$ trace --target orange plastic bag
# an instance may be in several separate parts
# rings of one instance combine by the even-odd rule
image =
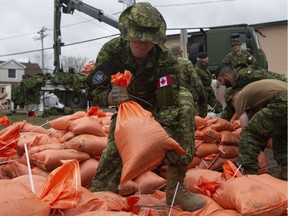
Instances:
[[[162,161],[168,151],[173,150],[179,154],[184,154],[185,152],[177,142],[169,136],[159,123],[153,118],[152,113],[142,108],[138,103],[132,101],[128,101],[119,105],[116,125],[114,134],[117,147],[123,163],[123,167],[120,182],[120,186],[140,175],[157,167]],[[114,85],[127,87],[130,83],[132,75],[129,71],[126,70],[123,75],[119,72],[111,77],[111,81]]]
[[[86,112],[82,111],[78,111],[71,115],[68,115],[57,118],[49,121],[48,124],[51,127],[57,130],[68,131],[69,131],[69,128],[70,124],[72,121],[82,117],[86,116]]]
[[[0,126],[7,126],[11,125],[11,123],[7,116],[5,115],[3,115],[0,119]]]
[[[66,209],[75,207],[80,198],[81,192],[81,186],[80,169],[79,164],[77,160],[61,160],[62,166],[52,171],[47,178],[42,192],[40,196],[40,199],[51,206],[52,209]]]
[[[21,124],[14,124],[5,128],[0,131],[0,157],[7,157],[15,155],[17,153],[15,149],[18,143],[18,140],[20,136],[20,132]]]
[[[91,106],[87,113],[87,116],[95,116],[93,115],[100,117],[98,118],[102,117],[106,117],[106,113],[99,108],[100,107],[95,106]]]
[[[155,120],[150,112],[145,110],[138,104],[132,101],[127,101],[119,106],[116,126],[114,134],[117,147],[123,162],[123,166],[120,184],[121,185],[145,172],[146,172],[155,168],[161,163],[168,151],[173,150],[179,154],[184,154],[185,152],[177,142],[168,135],[159,123]]]
[[[253,215],[269,216],[272,215],[282,215],[285,211],[287,206],[287,202],[286,198],[282,192],[273,187],[259,181],[254,180],[245,176],[234,178],[224,182],[220,188],[215,192],[212,198],[225,209],[233,209],[237,210],[240,214],[252,216]]]

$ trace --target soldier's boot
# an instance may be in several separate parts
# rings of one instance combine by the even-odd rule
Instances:
[[[185,166],[181,166],[169,165],[167,171],[167,175],[166,196],[166,200],[167,204],[171,205],[173,199],[177,184],[179,181],[179,184],[176,196],[173,204],[175,205],[179,205],[181,206],[183,210],[192,212],[202,208],[206,205],[206,202],[201,196],[191,193],[183,184],[184,179],[187,169]]]

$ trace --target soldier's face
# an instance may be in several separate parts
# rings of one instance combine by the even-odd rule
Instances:
[[[220,84],[226,86],[224,87],[228,88],[234,85],[233,77],[228,74],[225,74],[221,76],[218,76],[217,80],[218,80]]]
[[[154,46],[155,45],[151,42],[147,41],[130,41],[130,49],[132,54],[135,58],[142,59],[146,59],[150,51]]]

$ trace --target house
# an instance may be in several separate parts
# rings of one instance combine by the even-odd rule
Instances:
[[[27,75],[32,76],[42,72],[41,68],[40,67],[37,63],[31,63],[30,61],[26,63],[22,62],[19,62],[13,59],[6,61],[0,61],[0,85],[3,84],[13,84],[21,82],[22,80],[23,75]]]

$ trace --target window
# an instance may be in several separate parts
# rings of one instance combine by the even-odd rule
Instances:
[[[8,69],[8,78],[16,78],[16,70],[14,69]]]

